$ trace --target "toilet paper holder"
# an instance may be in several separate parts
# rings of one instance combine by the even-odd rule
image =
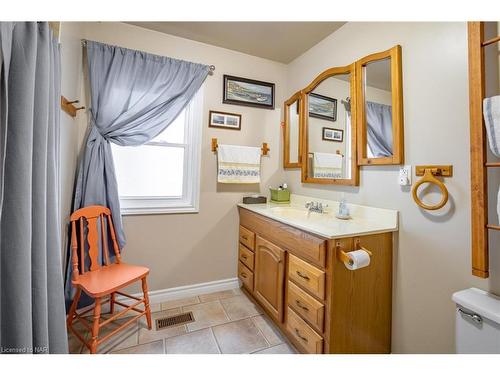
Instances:
[[[349,251],[347,252],[341,249],[340,244],[338,241],[336,245],[337,250],[338,258],[343,264],[347,263],[352,265],[352,260],[348,255]],[[372,259],[372,252],[359,244],[359,241],[355,241],[358,248],[351,251],[361,250],[365,251]]]

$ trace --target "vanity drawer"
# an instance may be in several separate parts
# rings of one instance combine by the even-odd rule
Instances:
[[[239,244],[239,260],[251,270],[253,271],[254,269],[254,253],[247,248],[241,244]]]
[[[320,299],[324,299],[325,293],[325,272],[324,272],[308,263],[291,254],[289,256],[288,277],[298,285],[302,287],[309,292]]]
[[[253,287],[254,281],[253,283],[254,277],[253,272],[248,269],[243,263],[239,262],[238,263],[238,276],[247,290],[253,292]]]
[[[321,354],[323,351],[323,338],[317,333],[302,319],[288,306],[287,313],[287,330],[300,344],[304,348],[307,353],[314,354]]]
[[[298,287],[292,282],[288,280],[288,305],[298,314],[321,332],[323,332],[324,322],[324,315],[325,309],[324,305],[309,295]]]
[[[239,228],[239,242],[243,244],[248,248],[252,250],[254,250],[255,240],[255,234],[251,231],[240,225]]]

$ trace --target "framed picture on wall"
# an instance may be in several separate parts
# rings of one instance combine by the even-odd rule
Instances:
[[[239,114],[231,113],[216,111],[209,111],[209,127],[226,129],[235,130],[241,130],[241,120],[242,116]]]
[[[313,93],[310,93],[308,98],[309,106],[309,116],[312,117],[332,121],[336,121],[337,111],[337,99]]]
[[[323,127],[322,130],[322,140],[329,141],[339,142],[343,142],[343,131],[344,130],[325,127]]]
[[[260,81],[239,77],[224,75],[223,78],[223,103],[228,104],[240,105],[256,107],[270,109],[274,109],[275,84],[267,82]]]

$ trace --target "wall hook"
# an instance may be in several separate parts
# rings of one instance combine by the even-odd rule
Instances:
[[[67,100],[64,96],[61,96],[61,109],[71,116],[72,117],[76,117],[77,111],[85,109],[84,105],[80,107],[75,107],[74,104],[79,103],[79,100],[75,100],[71,101]]]

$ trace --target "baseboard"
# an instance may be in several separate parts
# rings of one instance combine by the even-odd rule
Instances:
[[[168,301],[192,297],[199,295],[222,291],[225,290],[239,288],[240,286],[239,278],[229,278],[231,279],[226,279],[196,284],[188,285],[166,289],[149,291],[148,295],[149,295],[150,304],[155,304]],[[117,299],[123,302],[129,304],[134,301],[125,297]],[[142,293],[137,293],[133,296],[142,297]]]

